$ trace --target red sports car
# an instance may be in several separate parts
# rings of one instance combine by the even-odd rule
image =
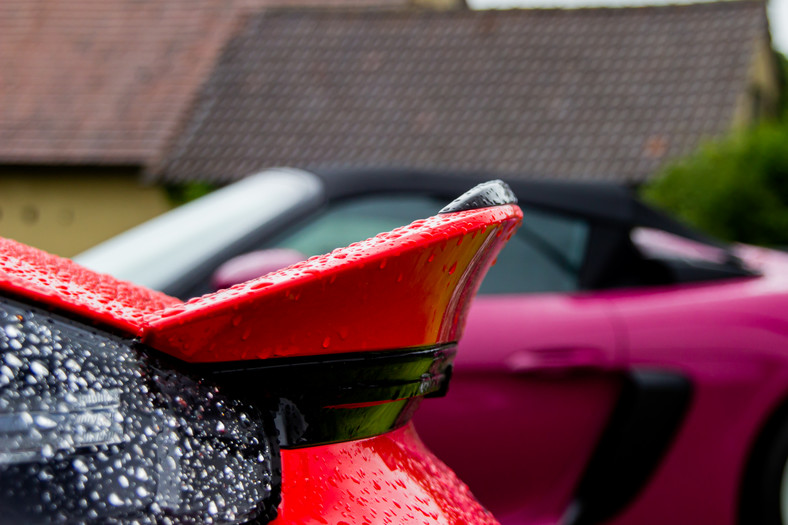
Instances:
[[[458,199],[437,215],[224,290],[186,302],[97,272],[10,240],[0,238],[0,520],[5,523],[194,523],[469,524],[496,523],[452,472],[425,448],[409,421],[422,398],[443,394],[469,302],[491,262],[523,217],[506,186],[491,182]]]

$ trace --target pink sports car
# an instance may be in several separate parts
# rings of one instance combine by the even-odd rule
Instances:
[[[525,213],[525,222],[491,269],[472,308],[454,367],[450,396],[423,404],[415,423],[426,443],[464,479],[481,502],[504,524],[759,524],[788,524],[788,254],[749,246],[727,246],[709,239],[640,203],[628,189],[613,185],[509,180]],[[183,298],[235,283],[429,214],[479,177],[396,170],[332,173],[274,169],[245,179],[81,255],[80,262]]]

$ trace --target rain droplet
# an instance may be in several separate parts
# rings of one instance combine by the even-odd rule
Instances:
[[[88,473],[89,469],[88,467],[83,460],[82,460],[78,458],[72,461],[72,465],[74,469],[75,470],[80,473],[84,474]]]
[[[185,307],[179,305],[177,306],[173,306],[166,309],[160,314],[162,318],[172,317],[182,313],[186,311]]]
[[[274,283],[268,280],[264,280],[256,283],[250,286],[251,291],[252,290],[257,290],[269,287],[270,286]]]
[[[73,359],[67,359],[63,364],[64,367],[73,372],[78,372],[82,369],[81,368],[80,364],[78,363]]]
[[[32,361],[29,366],[32,373],[38,377],[45,377],[49,375],[49,370],[44,364],[39,361]]]
[[[12,325],[6,325],[4,329],[7,336],[10,338],[14,339],[20,336],[20,333],[16,326]]]
[[[113,493],[111,493],[108,497],[108,501],[111,505],[115,506],[119,506],[123,505],[123,501],[117,494]]]
[[[164,463],[165,467],[169,470],[174,470],[177,468],[177,464],[175,460],[172,456],[167,456],[167,457],[164,461]]]
[[[22,366],[23,362],[13,353],[6,353],[4,357],[4,361],[10,366],[18,368]]]
[[[57,423],[49,417],[42,415],[37,415],[34,419],[36,426],[43,429],[51,429],[56,427]]]

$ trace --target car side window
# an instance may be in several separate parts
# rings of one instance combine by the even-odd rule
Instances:
[[[340,247],[375,236],[379,233],[389,231],[412,222],[435,214],[443,206],[439,200],[423,196],[389,195],[385,196],[371,196],[342,201],[336,204],[312,221],[276,242],[275,247],[294,249],[307,256],[319,255]]]
[[[583,220],[522,206],[524,214],[523,225],[498,256],[496,264],[490,269],[481,286],[480,293],[493,294],[518,293],[568,292],[579,289],[579,273],[585,258],[589,227],[588,223]]]
[[[480,293],[487,294],[555,292],[577,291],[580,268],[584,260],[589,228],[587,223],[582,220],[524,207],[525,223],[501,253],[481,285]],[[444,203],[436,199],[423,196],[386,195],[362,197],[338,203],[310,222],[287,233],[275,243],[275,247],[294,249],[308,256],[319,255],[409,223],[436,213]]]

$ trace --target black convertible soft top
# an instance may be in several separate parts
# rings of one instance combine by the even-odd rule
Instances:
[[[494,173],[474,172],[446,172],[423,170],[387,168],[379,169],[320,171],[314,172],[325,182],[328,200],[339,200],[369,193],[424,193],[448,201],[475,185],[488,180],[501,178],[508,183],[516,195],[520,204],[531,207],[581,217],[593,222],[608,223],[628,229],[638,226],[659,229],[690,239],[720,247],[722,244],[688,227],[640,201],[630,187],[616,183],[545,180],[532,177],[524,178],[500,177]]]
[[[333,202],[362,195],[386,193],[422,194],[447,202],[481,182],[501,178],[511,187],[525,211],[525,224],[528,224],[528,208],[581,218],[590,225],[584,261],[578,271],[578,285],[581,290],[596,290],[630,286],[667,284],[752,275],[725,244],[710,238],[640,201],[631,187],[614,183],[547,180],[535,177],[511,178],[483,172],[444,172],[429,170],[385,168],[377,169],[341,170],[312,172],[324,181],[327,200]],[[724,250],[728,255],[724,262],[708,266],[696,261],[656,260],[643,255],[634,244],[631,235],[633,229],[638,227],[656,229]]]

